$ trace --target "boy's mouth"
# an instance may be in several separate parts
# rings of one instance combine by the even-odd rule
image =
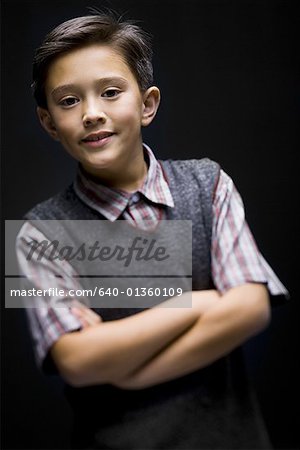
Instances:
[[[96,142],[109,137],[113,135],[114,133],[107,131],[101,131],[103,132],[92,133],[81,140],[84,142]]]

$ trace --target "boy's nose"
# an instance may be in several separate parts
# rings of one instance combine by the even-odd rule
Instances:
[[[85,127],[88,127],[95,124],[99,122],[101,123],[105,123],[106,119],[105,113],[99,108],[94,107],[90,107],[84,112],[83,117],[83,123]]]

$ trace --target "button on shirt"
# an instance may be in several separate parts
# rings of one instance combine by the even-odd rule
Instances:
[[[211,269],[213,282],[217,290],[222,293],[233,287],[249,282],[265,283],[272,295],[288,295],[287,291],[259,251],[246,221],[242,200],[231,179],[225,172],[221,169],[213,201],[213,214],[211,256]],[[144,153],[148,168],[147,176],[139,189],[135,192],[113,189],[93,181],[80,167],[74,185],[75,192],[82,201],[111,221],[123,218],[133,225],[142,228],[155,227],[160,220],[166,218],[166,206],[174,207],[173,199],[161,166],[148,146],[144,145]],[[67,261],[45,259],[42,265],[32,257],[29,262],[26,258],[30,243],[34,239],[38,241],[45,240],[45,236],[27,221],[21,229],[17,239],[17,252],[20,269],[38,289],[58,288],[68,290],[81,288],[73,268]],[[54,308],[50,306],[51,298],[44,299],[43,307],[27,309],[38,364],[41,365],[51,346],[62,334],[82,328],[79,319],[74,315],[69,307]]]
[[[139,202],[140,198],[139,193],[134,193],[136,194],[133,194],[131,198],[129,200],[128,205],[131,206],[134,204]]]

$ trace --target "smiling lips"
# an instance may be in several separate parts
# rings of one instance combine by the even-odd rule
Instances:
[[[101,131],[103,132],[92,133],[86,137],[81,140],[84,142],[95,142],[100,141],[113,135],[114,133],[106,131]]]
[[[99,148],[104,146],[108,143],[109,143],[112,137],[115,133],[110,132],[106,131],[101,131],[103,132],[92,133],[82,139],[82,141],[85,145],[86,146],[91,149],[99,149]]]

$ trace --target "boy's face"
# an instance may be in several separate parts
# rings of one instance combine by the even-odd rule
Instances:
[[[109,46],[97,45],[90,45],[59,56],[50,66],[45,86],[48,110],[38,108],[38,115],[43,126],[54,139],[59,140],[66,150],[76,159],[81,162],[84,168],[92,174],[101,176],[102,171],[122,170],[135,162],[140,157],[142,148],[141,126],[147,126],[153,119],[157,110],[159,102],[159,90],[155,87],[149,88],[146,92],[142,93],[135,78],[130,69],[119,54]]]

